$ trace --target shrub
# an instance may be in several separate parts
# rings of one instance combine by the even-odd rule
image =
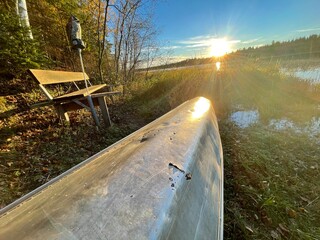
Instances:
[[[0,75],[6,75],[11,74],[16,76],[24,71],[29,68],[39,68],[43,64],[47,62],[43,54],[40,50],[40,43],[33,39],[26,37],[28,29],[24,27],[20,26],[18,16],[14,13],[12,13],[6,9],[0,6],[0,71]]]

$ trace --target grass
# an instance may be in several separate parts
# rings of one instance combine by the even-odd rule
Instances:
[[[286,119],[302,129],[308,124],[311,118],[320,118],[319,107],[320,102],[319,87],[309,85],[294,78],[282,75],[276,65],[242,61],[232,65],[225,64],[219,74],[210,67],[151,72],[146,80],[143,72],[128,88],[127,98],[117,100],[110,108],[114,126],[108,129],[96,130],[89,114],[83,112],[71,114],[71,122],[69,126],[63,125],[57,121],[53,109],[48,107],[29,111],[13,111],[21,101],[27,101],[36,97],[38,93],[28,92],[21,86],[19,93],[4,95],[0,101],[6,108],[1,114],[1,123],[0,161],[1,167],[0,178],[1,204],[5,205],[100,150],[106,147],[187,100],[200,95],[204,96],[212,100],[219,119],[220,132],[224,151],[225,171],[225,239],[320,239],[320,201],[319,197],[320,187],[319,161],[320,151],[319,146],[320,140],[318,135],[311,137],[305,132],[292,129],[273,129],[269,124],[271,120]],[[230,114],[240,110],[254,110],[259,112],[259,122],[246,128],[240,128],[230,120]]]
[[[291,239],[319,239],[319,226],[320,206],[317,200],[320,189],[318,183],[320,181],[318,163],[319,152],[318,143],[310,141],[309,137],[302,134],[298,136],[294,133],[289,131],[282,132],[272,131],[265,127],[260,125],[248,128],[244,131],[240,131],[229,122],[220,124],[225,155],[226,187],[225,205],[226,209],[226,239],[239,239],[232,227],[236,226],[245,239],[270,239],[275,236]]]
[[[227,111],[219,122],[224,151],[225,169],[225,239],[320,239],[320,205],[319,196],[320,188],[318,183],[320,179],[319,170],[319,136],[313,139],[305,132],[300,133],[292,129],[277,130],[270,127],[269,122],[273,119],[287,119],[297,126],[303,126],[314,117],[320,117],[318,108],[320,101],[318,89],[312,88],[307,84],[280,74],[274,66],[244,66],[230,70],[226,69],[224,80],[224,99],[221,101]],[[255,110],[259,112],[260,120],[258,124],[254,124],[244,129],[239,128],[228,118],[233,111],[239,110],[239,105],[242,110]]]

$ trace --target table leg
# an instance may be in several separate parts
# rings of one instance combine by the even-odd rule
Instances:
[[[54,106],[59,117],[62,121],[70,122],[68,121],[70,121],[69,118],[68,113],[64,110],[63,106],[59,105],[56,105]]]
[[[105,122],[106,126],[110,126],[112,125],[109,113],[108,108],[106,101],[106,99],[103,95],[103,97],[99,97],[98,99],[99,105],[103,118],[104,122]]]
[[[92,116],[97,126],[100,126],[100,124],[96,111],[94,107],[93,101],[91,96],[89,96],[91,95],[87,96],[87,98],[91,111]]]

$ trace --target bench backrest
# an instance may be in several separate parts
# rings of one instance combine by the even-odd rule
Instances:
[[[29,72],[33,78],[39,82],[39,84],[45,85],[52,84],[68,83],[69,82],[82,81],[84,80],[83,73],[81,72],[69,72],[61,71],[45,70],[33,69],[29,69]],[[89,78],[87,74],[85,74],[86,79],[88,80]]]
[[[84,76],[82,72],[71,72],[61,71],[45,70],[33,69],[29,69],[28,71],[31,76],[39,83],[39,86],[48,99],[52,101],[53,97],[44,86],[44,85],[55,84],[67,83],[69,82],[84,81]],[[85,72],[85,76],[86,80],[90,80],[87,74]]]

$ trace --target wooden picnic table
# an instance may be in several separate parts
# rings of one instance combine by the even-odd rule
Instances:
[[[49,70],[29,69],[28,72],[38,83],[40,88],[47,98],[47,100],[39,102],[33,105],[33,107],[49,105],[54,105],[55,108],[60,119],[65,121],[69,121],[69,117],[67,112],[79,109],[84,108],[90,111],[95,122],[99,127],[100,123],[94,106],[99,106],[104,121],[107,126],[111,126],[111,121],[106,99],[107,96],[112,97],[113,95],[122,94],[118,91],[108,91],[108,87],[106,84],[92,85],[89,80],[89,77],[81,72],[75,72],[57,71]],[[66,83],[73,83],[77,89],[76,91],[72,91],[61,95],[55,96],[51,95],[48,88],[45,87],[48,85],[54,85],[63,84]],[[81,89],[76,83],[82,81],[88,81],[90,86]]]

